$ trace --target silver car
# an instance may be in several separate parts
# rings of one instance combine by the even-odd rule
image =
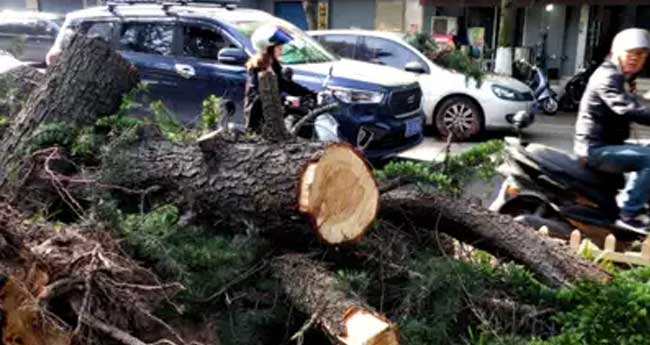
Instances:
[[[4,10],[0,12],[0,50],[5,50],[10,52],[22,61],[32,63],[44,65],[47,53],[54,42],[56,38],[61,25],[64,19],[63,15],[41,12]]]

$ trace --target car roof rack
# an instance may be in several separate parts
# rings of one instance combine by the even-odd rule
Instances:
[[[110,0],[105,2],[110,12],[115,12],[117,6],[143,4],[160,4],[166,13],[172,6],[186,6],[190,5],[211,6],[222,7],[230,10],[234,10],[240,2],[240,0],[169,0]]]

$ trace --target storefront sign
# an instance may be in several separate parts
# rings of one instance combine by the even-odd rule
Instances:
[[[478,48],[482,50],[485,46],[485,28],[483,27],[469,27],[468,30],[470,45]]]
[[[329,17],[329,13],[328,2],[327,0],[323,1],[322,0],[318,2],[318,20],[317,27],[319,30],[323,30],[328,29]]]

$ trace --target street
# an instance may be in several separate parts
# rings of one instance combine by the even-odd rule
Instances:
[[[526,141],[544,144],[566,151],[572,151],[575,119],[576,113],[559,113],[555,116],[538,115],[534,124],[524,130],[523,137]],[[443,158],[445,146],[445,142],[437,138],[427,136],[423,142],[418,146],[401,154],[401,158],[426,161],[431,161]],[[451,149],[452,154],[462,152],[483,141],[491,139],[501,139],[507,136],[515,136],[514,131],[502,131],[488,133],[481,138],[471,143],[453,143]],[[633,139],[650,139],[650,127],[636,126],[632,133]]]

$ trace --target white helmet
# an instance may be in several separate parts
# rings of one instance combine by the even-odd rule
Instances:
[[[647,30],[638,28],[629,28],[631,29],[626,29],[618,33],[614,38],[612,43],[611,52],[614,53],[619,53],[630,50],[639,48],[650,49],[650,34]]]
[[[251,40],[256,50],[260,51],[265,50],[272,46],[285,44],[293,40],[292,36],[286,31],[280,27],[271,24],[267,24],[258,28],[251,36]]]

